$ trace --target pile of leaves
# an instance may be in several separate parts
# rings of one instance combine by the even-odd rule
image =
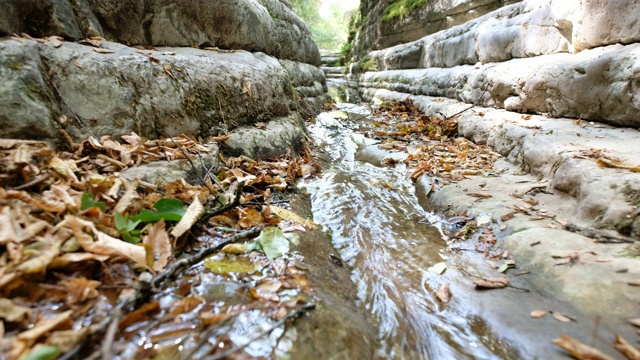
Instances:
[[[183,179],[171,183],[157,184],[125,180],[118,172],[147,162],[211,156],[206,145],[188,136],[146,141],[132,132],[121,144],[107,136],[75,143],[68,137],[71,152],[55,151],[44,142],[6,139],[0,140],[0,327],[0,359],[53,359],[63,353],[88,354],[100,343],[103,358],[119,354],[125,358],[148,358],[165,351],[169,343],[173,346],[189,339],[193,351],[201,351],[203,355],[229,350],[232,346],[221,324],[232,327],[234,318],[248,316],[279,320],[289,317],[290,310],[304,307],[312,290],[303,272],[296,267],[296,256],[288,255],[290,242],[296,242],[294,231],[303,231],[316,225],[284,209],[271,205],[273,192],[286,190],[296,178],[312,175],[321,170],[307,154],[259,162],[243,157],[226,159],[219,154],[220,167],[206,171],[201,185],[190,185]],[[213,277],[218,281],[231,281],[241,284],[245,291],[232,302],[219,298],[207,298],[193,288]],[[222,329],[215,347],[209,346],[194,334]],[[137,339],[132,350],[130,340],[133,336]],[[212,254],[205,262],[206,275],[201,260]]]
[[[449,182],[463,179],[469,175],[479,175],[492,170],[492,166],[499,156],[484,146],[475,144],[464,138],[458,138],[458,123],[455,117],[450,118],[425,115],[410,99],[392,103],[385,103],[375,111],[376,120],[374,124],[374,130],[366,132],[366,136],[383,141],[379,147],[388,150],[405,151],[409,156],[403,161],[412,169],[411,180],[416,181],[424,174],[438,179],[445,184]],[[390,165],[396,161],[390,158],[385,162]]]

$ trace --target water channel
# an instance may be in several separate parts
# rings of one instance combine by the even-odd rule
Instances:
[[[363,150],[365,142],[372,142],[360,132],[373,121],[365,116],[370,110],[343,103],[342,108],[348,112],[351,120],[337,119],[329,113],[321,113],[309,130],[323,161],[324,171],[319,177],[303,181],[299,186],[310,194],[314,220],[330,234],[332,243],[351,272],[351,279],[357,290],[357,305],[373,319],[377,327],[378,355],[382,358],[422,359],[464,359],[515,358],[514,352],[477,317],[469,315],[462,307],[444,306],[434,295],[438,275],[428,268],[448,257],[445,241],[440,226],[444,223],[437,215],[427,212],[420,206],[413,186],[402,166],[377,166],[368,161],[370,154]]]

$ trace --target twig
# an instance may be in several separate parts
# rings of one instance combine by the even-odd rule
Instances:
[[[115,321],[117,326],[117,313],[122,311],[145,299],[152,293],[152,289],[159,287],[163,282],[172,277],[180,270],[185,267],[191,266],[203,260],[208,256],[219,251],[225,246],[231,243],[260,234],[261,228],[253,228],[253,229],[243,232],[222,240],[215,245],[204,248],[197,253],[186,258],[176,261],[163,272],[141,287],[136,292],[125,298],[121,299],[115,307],[115,311],[100,322],[92,333],[86,335],[84,339],[79,339],[80,344],[70,350],[61,357],[60,360],[69,360],[75,358],[82,350],[86,344],[91,344],[90,340],[104,333]],[[115,331],[114,336],[118,333]]]
[[[122,312],[117,308],[112,318],[105,335],[104,341],[101,347],[101,354],[103,359],[110,359],[114,358],[113,353],[113,345],[118,329],[118,324],[119,324]]]
[[[279,327],[285,324],[287,320],[291,319],[295,319],[301,315],[304,311],[314,309],[316,304],[310,303],[305,303],[300,306],[300,308],[294,310],[289,313],[282,319],[277,322],[270,328],[264,332],[260,334],[256,335],[250,339],[243,345],[237,346],[208,358],[208,360],[220,360],[225,358],[243,349],[249,345],[253,342],[264,336],[270,334],[274,330]]]
[[[207,187],[211,194],[214,195],[215,193],[215,191],[207,184],[205,180],[199,172],[194,164],[184,149],[171,137],[170,138],[171,140],[178,148],[183,154],[188,161],[191,166],[198,177],[203,184],[203,185]],[[219,204],[222,205],[222,203],[214,196],[214,197]]]
[[[474,104],[465,109],[454,114],[450,116],[445,116],[444,121],[448,120],[469,110],[476,106],[483,97],[487,90],[486,87],[485,89],[481,95],[474,103]]]
[[[244,187],[244,183],[240,182],[236,191],[235,197],[233,202],[226,205],[220,207],[211,212],[206,213],[201,216],[200,221],[201,222],[207,221],[211,217],[221,214],[239,205],[240,205],[240,198],[243,192]]]
[[[634,243],[640,240],[616,234],[613,230],[600,230],[591,228],[587,228],[581,227],[571,223],[569,223],[565,225],[564,224],[563,229],[572,232],[588,237],[594,240],[599,243]]]
[[[13,190],[22,190],[33,186],[41,183],[45,181],[50,178],[50,173],[46,173],[41,176],[34,179],[26,183],[20,185],[13,188]]]

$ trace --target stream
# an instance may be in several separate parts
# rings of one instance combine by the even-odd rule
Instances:
[[[342,108],[349,112],[351,118],[360,121],[335,119],[330,113],[321,113],[309,130],[323,161],[324,172],[318,177],[301,182],[299,186],[310,194],[314,219],[331,237],[331,241],[351,273],[352,286],[357,288],[357,304],[376,323],[379,357],[384,358],[418,359],[513,358],[513,351],[488,329],[482,320],[451,304],[444,306],[435,296],[434,280],[438,275],[428,268],[448,257],[444,250],[446,246],[441,229],[442,219],[432,213],[427,212],[419,205],[413,185],[407,177],[403,167],[376,166],[366,161],[367,155],[362,149],[367,140],[359,131],[373,121],[365,117],[369,110],[342,103]]]

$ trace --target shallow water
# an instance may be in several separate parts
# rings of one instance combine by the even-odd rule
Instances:
[[[379,355],[383,358],[424,359],[499,358],[511,358],[514,353],[477,318],[466,316],[467,312],[450,304],[443,306],[435,297],[430,283],[433,278],[439,276],[427,268],[443,260],[445,243],[437,224],[442,222],[436,215],[424,211],[418,203],[413,185],[401,167],[381,167],[359,160],[364,139],[358,130],[369,122],[361,115],[351,113],[350,120],[336,120],[328,112],[318,115],[318,121],[308,128],[317,147],[324,155],[324,170],[320,177],[302,182],[300,186],[310,194],[314,219],[331,235],[332,241],[346,265],[351,269],[351,278],[358,294],[358,305],[371,315],[378,328]],[[369,109],[361,109],[360,114],[366,114]]]

